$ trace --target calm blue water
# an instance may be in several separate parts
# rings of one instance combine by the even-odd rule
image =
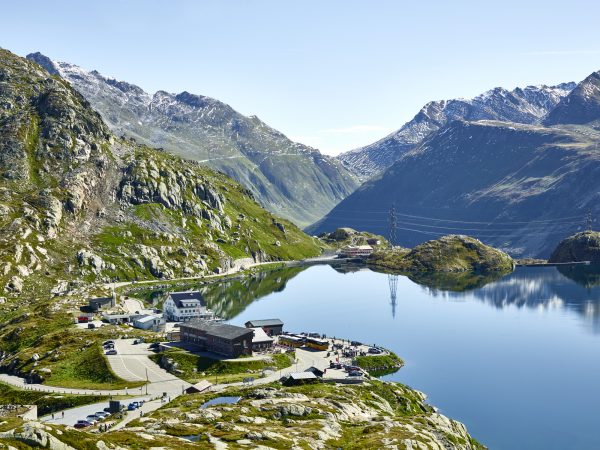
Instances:
[[[430,402],[440,408],[441,412],[465,423],[476,438],[493,449],[600,449],[600,428],[598,424],[598,411],[600,407],[600,286],[590,286],[590,279],[598,283],[598,278],[583,277],[576,282],[552,268],[519,268],[511,275],[477,289],[465,292],[445,292],[419,285],[402,276],[398,278],[397,305],[391,306],[387,275],[365,270],[343,274],[328,266],[315,266],[296,274],[274,292],[252,302],[230,322],[239,325],[250,319],[281,318],[289,331],[314,331],[389,347],[405,360],[406,366],[388,378],[405,383],[428,394]]]

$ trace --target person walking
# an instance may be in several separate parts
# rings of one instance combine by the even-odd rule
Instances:
[[[64,419],[64,411],[62,411],[61,414],[61,418]]]
[[[52,420],[56,419],[55,418],[55,414],[53,412],[51,415]]]

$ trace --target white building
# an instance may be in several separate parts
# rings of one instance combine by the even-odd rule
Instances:
[[[200,292],[194,291],[189,291],[185,292],[176,292],[170,293],[165,301],[163,308],[165,317],[168,321],[183,322],[195,319],[212,319],[213,315],[211,311],[206,308],[205,302]]]
[[[160,331],[164,330],[165,326],[165,320],[162,314],[151,314],[147,315],[143,315],[137,318],[133,322],[133,326],[136,328],[145,330]]]
[[[352,245],[344,247],[340,251],[340,255],[350,258],[367,257],[373,253],[373,248],[369,245],[360,245],[358,246]]]

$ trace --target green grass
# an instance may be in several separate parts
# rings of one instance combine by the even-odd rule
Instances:
[[[225,361],[196,355],[186,351],[180,350],[169,350],[159,354],[151,355],[150,358],[157,363],[164,357],[172,358],[179,365],[178,369],[184,372],[179,376],[187,381],[194,382],[205,379],[222,383],[242,381],[246,377],[259,375],[262,370],[269,367],[279,370],[291,366],[293,355],[285,354],[280,354],[272,355],[269,360],[248,360],[245,358],[239,358],[233,361]]]
[[[42,393],[44,392],[17,389],[4,383],[0,383],[0,404],[8,404],[37,405],[39,416],[45,415],[55,411],[96,403],[108,399],[104,396],[79,395]]]
[[[374,376],[381,376],[395,373],[403,364],[403,360],[392,352],[388,355],[379,355],[357,356],[354,363]]]
[[[131,388],[138,387],[144,384],[144,382],[131,382],[123,380],[116,376],[112,370],[101,349],[97,343],[85,349],[70,355],[64,360],[54,366],[53,367],[51,376],[46,380],[46,384],[56,386],[78,389],[122,389],[126,387]]]

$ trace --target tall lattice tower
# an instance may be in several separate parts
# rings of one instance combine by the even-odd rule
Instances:
[[[587,214],[586,217],[586,230],[589,231],[593,231],[593,218],[591,209],[589,209]]]
[[[396,243],[397,239],[397,225],[396,210],[395,205],[393,202],[389,211],[389,245],[393,248]]]
[[[397,222],[395,204],[390,207],[389,216],[389,245],[392,249],[397,241],[396,231],[397,227]],[[398,276],[394,274],[388,274],[388,280],[390,292],[390,303],[392,307],[392,316],[395,317],[397,304],[396,300],[397,292]]]

